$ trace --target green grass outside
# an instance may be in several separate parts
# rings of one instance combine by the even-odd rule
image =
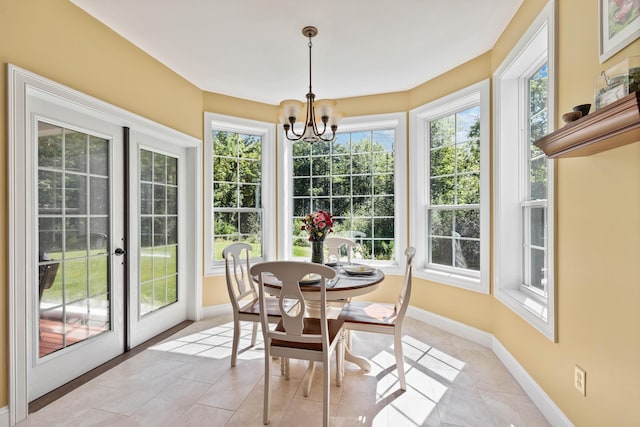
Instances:
[[[90,304],[105,305],[107,300],[108,292],[107,284],[108,270],[107,255],[96,250],[90,252],[89,258],[82,258],[88,254],[84,251],[73,251],[67,252],[67,260],[60,264],[53,284],[50,289],[44,291],[42,301],[48,305],[59,305],[63,303],[63,276],[65,280],[66,302],[76,301],[91,300]],[[140,272],[141,283],[140,288],[141,305],[156,309],[177,300],[176,266],[177,258],[176,254],[177,246],[172,245],[153,248],[145,248],[141,249]],[[48,253],[52,259],[62,259],[62,253]]]
[[[233,243],[238,242],[226,239],[215,239],[214,244],[214,261],[223,261],[222,250],[227,246]],[[311,246],[301,246],[293,245],[293,257],[311,257]],[[258,257],[261,252],[261,241],[244,241],[252,246],[251,255],[254,257]]]
[[[224,258],[222,256],[222,252],[225,247],[233,243],[237,243],[239,241],[224,239],[214,239],[214,261],[224,261]],[[262,252],[261,246],[261,241],[257,240],[245,240],[244,243],[248,243],[251,247],[251,257],[259,257]]]

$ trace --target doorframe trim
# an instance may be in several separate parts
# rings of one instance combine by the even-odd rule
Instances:
[[[188,257],[187,282],[194,284],[187,290],[187,320],[199,320],[202,312],[202,259],[203,255],[202,216],[202,141],[198,139],[65,86],[11,64],[7,64],[7,144],[8,166],[7,170],[8,216],[8,254],[9,358],[9,421],[11,426],[28,417],[27,371],[29,356],[27,352],[27,307],[25,283],[32,283],[33,273],[25,267],[28,258],[26,241],[28,229],[26,214],[31,208],[25,195],[30,193],[24,187],[24,178],[16,178],[18,174],[23,174],[31,168],[25,168],[28,152],[26,133],[29,119],[26,115],[27,91],[34,89],[48,96],[66,101],[84,113],[113,124],[133,130],[184,147],[187,152],[187,160],[193,167],[188,177],[187,187],[196,205],[191,212],[192,217],[187,220],[189,227],[187,233],[195,237],[187,250],[193,255]]]

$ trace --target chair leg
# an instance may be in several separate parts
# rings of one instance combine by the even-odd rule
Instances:
[[[251,345],[253,348],[256,344],[257,336],[258,322],[253,322],[252,335]]]
[[[264,386],[264,391],[263,414],[263,424],[266,425],[270,423],[270,411],[271,389],[271,357],[267,348],[265,348],[265,363]]]
[[[344,371],[344,344],[345,346],[344,337],[344,332],[340,334],[339,341],[336,348],[336,383],[338,387],[342,386]]]
[[[286,380],[289,380],[290,378],[290,359],[288,358],[283,357],[282,360],[283,365],[284,363],[284,375]]]
[[[396,364],[400,385],[400,390],[405,390],[407,389],[406,385],[404,363],[403,351],[402,340],[402,335],[401,330],[397,329],[396,328],[394,336],[394,351],[396,360]]]
[[[329,355],[325,355],[324,359],[323,374],[323,427],[327,427],[329,424],[330,395],[330,359]]]
[[[240,334],[240,322],[238,319],[234,319],[234,325],[233,336],[232,347],[231,364],[231,368],[236,366]]]
[[[313,361],[309,361],[309,367],[307,371],[308,373],[308,380],[305,388],[303,391],[303,395],[304,397],[308,397],[310,393],[311,386],[315,371],[315,362]]]

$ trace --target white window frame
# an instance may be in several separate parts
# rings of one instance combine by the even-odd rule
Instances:
[[[276,210],[275,201],[276,197],[275,148],[275,126],[271,123],[264,122],[213,113],[204,112],[204,138],[205,142],[204,151],[205,164],[204,201],[205,205],[204,244],[205,275],[219,275],[224,274],[224,261],[213,261],[213,230],[213,166],[212,162],[213,150],[213,130],[219,130],[256,135],[262,138],[262,230],[262,239],[263,257],[254,257],[251,261],[256,262],[275,259],[276,249]]]
[[[411,175],[411,203],[410,210],[412,214],[411,231],[411,239],[418,247],[414,264],[413,274],[417,277],[440,283],[488,294],[490,289],[490,161],[489,141],[490,135],[490,83],[487,79],[439,99],[411,110],[410,115],[411,137],[410,141]],[[429,145],[428,125],[430,121],[476,106],[480,107],[480,272],[428,264],[429,253],[427,210],[430,198],[428,181],[429,181]]]
[[[339,132],[351,132],[390,129],[394,129],[394,184],[395,200],[394,243],[395,251],[393,260],[387,261],[362,261],[382,269],[387,274],[402,274],[405,262],[404,250],[407,246],[407,227],[408,221],[406,208],[407,204],[406,141],[406,113],[390,113],[386,114],[351,117],[343,119],[339,126]],[[284,137],[281,126],[278,126],[278,162],[279,166],[278,177],[280,190],[278,204],[280,214],[278,223],[281,237],[278,247],[278,259],[291,259],[293,237],[291,233],[293,181],[292,142]]]
[[[528,170],[524,163],[528,160],[529,143],[527,127],[528,109],[528,79],[546,61],[548,65],[548,131],[555,129],[555,2],[551,0],[545,7],[503,62],[494,73],[494,186],[494,293],[496,298],[554,342],[557,338],[556,323],[554,249],[555,222],[554,213],[554,161],[547,160],[547,228],[546,239],[547,273],[547,293],[546,298],[528,290],[521,282],[527,264],[523,259],[524,232],[529,232],[523,219],[523,208],[538,203],[527,200]]]

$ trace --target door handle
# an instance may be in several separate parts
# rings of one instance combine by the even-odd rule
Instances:
[[[116,248],[114,254],[117,256],[121,256],[125,254],[126,254],[126,250],[125,250],[121,248]]]

